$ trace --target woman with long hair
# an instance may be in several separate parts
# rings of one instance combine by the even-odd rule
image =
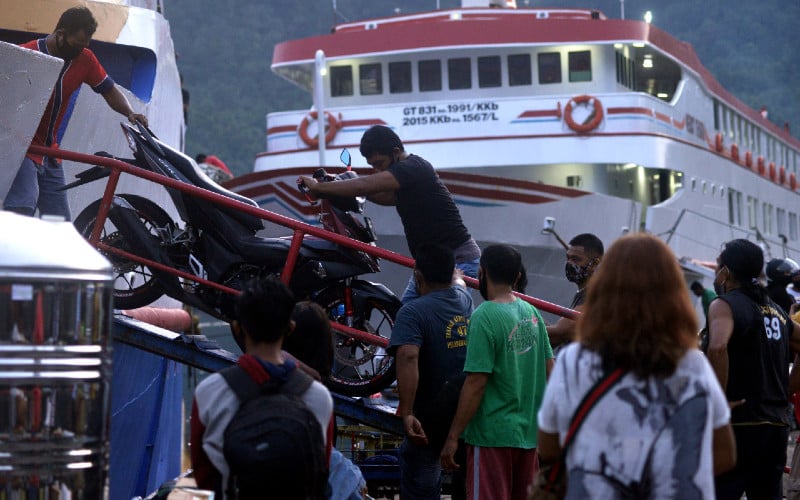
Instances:
[[[729,420],[730,414],[724,395],[705,356],[697,348],[697,319],[677,260],[669,248],[658,238],[644,233],[621,237],[611,246],[589,284],[587,299],[577,325],[577,340],[562,351],[547,386],[539,416],[539,460],[544,466],[561,459],[562,445],[576,409],[595,384],[614,370],[621,369],[624,374],[614,386],[604,394],[585,416],[564,458],[567,472],[567,498],[714,498],[714,474],[730,468],[735,464],[735,453]]]
[[[748,498],[771,499],[782,499],[782,481],[790,423],[788,367],[790,360],[790,346],[796,350],[798,338],[793,322],[783,310],[769,298],[766,290],[758,282],[764,263],[763,253],[760,247],[747,240],[737,239],[725,243],[717,261],[717,270],[714,283],[720,297],[709,306],[709,338],[708,357],[731,405],[731,415],[739,461],[735,469],[716,479],[717,496],[721,499],[739,499],[745,492]]]

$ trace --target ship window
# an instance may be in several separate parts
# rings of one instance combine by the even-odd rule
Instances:
[[[371,64],[364,64],[359,66],[360,95],[377,95],[383,93],[381,63],[373,63]]]
[[[616,66],[617,82],[626,87],[632,89],[635,87],[634,80],[635,70],[634,72],[633,62],[623,54],[617,50],[616,55]]]
[[[442,79],[441,60],[423,60],[418,63],[419,83],[419,91],[438,91],[442,90]]]
[[[737,215],[738,211],[736,205],[736,191],[732,189],[729,189],[728,193],[729,223],[734,225],[738,225],[739,223]]]
[[[747,196],[748,226],[751,229],[756,227],[757,220],[756,216],[757,206],[757,201],[753,196]]]
[[[514,54],[507,56],[509,85],[512,86],[531,85],[532,83],[531,58],[529,54]]]
[[[763,212],[763,230],[765,234],[772,234],[773,205],[766,203],[764,203],[762,208]]]
[[[789,215],[789,238],[794,241],[798,239],[797,220],[797,214],[790,212]]]
[[[500,56],[486,56],[477,58],[479,87],[482,88],[498,87],[502,85],[501,66],[501,60]]]
[[[634,70],[634,90],[646,93],[669,103],[675,97],[675,93],[682,77],[681,67],[674,61],[649,46],[635,48],[631,58],[635,61]]]
[[[777,235],[785,237],[787,231],[786,224],[787,226],[786,209],[776,208],[776,213]]]
[[[390,93],[407,93],[412,91],[411,62],[392,62],[388,64],[389,76],[389,85]]]
[[[334,66],[330,68],[331,96],[333,97],[348,96],[353,96],[353,82],[352,67],[348,65],[349,66]]]
[[[571,52],[568,54],[569,72],[569,82],[584,82],[592,80],[591,61],[591,56],[590,51],[581,51],[579,52]]]
[[[560,53],[556,52],[549,52],[547,53],[541,53],[537,55],[538,69],[538,80],[540,84],[558,83],[562,82],[560,57]]]
[[[448,85],[450,90],[468,89],[472,87],[471,78],[470,58],[454,58],[452,59],[448,59]]]
[[[582,180],[580,175],[571,175],[566,177],[567,185],[569,187],[581,187],[582,183]]]

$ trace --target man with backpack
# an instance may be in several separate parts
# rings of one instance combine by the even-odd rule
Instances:
[[[191,457],[195,478],[199,487],[215,491],[217,498],[230,500],[251,498],[318,499],[327,498],[328,459],[331,448],[332,399],[327,389],[297,368],[296,363],[281,353],[283,340],[295,328],[291,316],[296,302],[292,292],[280,281],[267,279],[248,282],[237,301],[237,320],[231,323],[232,332],[244,351],[236,365],[209,376],[198,385],[195,391],[191,423]]]

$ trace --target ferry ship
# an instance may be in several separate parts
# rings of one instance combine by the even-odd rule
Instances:
[[[4,77],[0,105],[3,115],[0,124],[2,130],[0,158],[4,165],[19,165],[30,142],[63,62],[36,52],[20,49],[14,45],[45,36],[53,31],[62,12],[73,6],[88,6],[99,24],[89,47],[126,96],[135,110],[146,115],[152,130],[161,139],[179,149],[183,149],[185,129],[181,84],[169,23],[163,16],[164,0],[92,0],[86,1],[64,0],[0,0],[0,50],[2,54]],[[110,109],[102,97],[84,86],[72,102],[61,131],[60,149],[90,154],[101,151],[125,157],[131,154],[119,125],[125,118]],[[139,193],[176,212],[164,188],[124,174],[120,180],[118,192]],[[77,216],[84,207],[102,195],[105,182],[96,182],[67,191],[73,217]],[[17,169],[6,168],[0,175],[0,201],[4,198]],[[88,168],[85,164],[63,161],[67,182],[77,173]]]
[[[711,270],[692,263],[715,260],[722,242],[740,237],[761,243],[767,257],[800,257],[798,193],[800,141],[725,90],[705,68],[691,47],[645,21],[613,19],[596,10],[532,8],[515,8],[514,2],[462,1],[462,7],[339,24],[328,34],[283,42],[274,48],[272,71],[314,95],[314,105],[307,109],[271,113],[267,116],[266,151],[257,155],[254,171],[228,185],[268,209],[313,222],[316,215],[295,189],[295,177],[321,165],[333,169],[343,148],[357,150],[361,135],[370,125],[383,124],[395,129],[409,151],[429,160],[451,192],[471,233],[482,247],[491,242],[507,242],[523,250],[530,283],[528,293],[552,302],[567,303],[576,289],[563,278],[564,252],[550,228],[567,240],[582,232],[594,232],[608,245],[627,231],[647,231],[662,237],[682,260],[688,279],[711,279]],[[401,224],[392,207],[367,206],[379,236],[378,245],[407,254]],[[380,278],[399,292],[408,275],[392,271]]]

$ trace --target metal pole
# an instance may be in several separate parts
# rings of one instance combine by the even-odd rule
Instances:
[[[321,50],[317,50],[315,56],[314,98],[314,102],[317,113],[318,137],[319,167],[325,167],[325,152],[326,148],[325,137],[326,136],[325,129],[324,90],[324,78],[323,74],[325,70],[325,53]]]
[[[620,0],[621,15],[621,19],[623,20],[625,19],[624,4],[624,0]]]

